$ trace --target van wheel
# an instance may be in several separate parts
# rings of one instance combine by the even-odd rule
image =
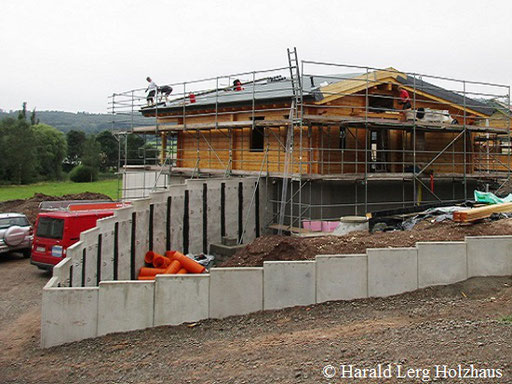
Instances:
[[[29,258],[31,255],[31,249],[26,249],[22,251],[22,254],[24,258]]]

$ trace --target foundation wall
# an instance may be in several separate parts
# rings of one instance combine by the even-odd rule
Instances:
[[[221,318],[234,315],[241,315],[266,309],[278,309],[300,305],[307,305],[333,300],[347,300],[370,297],[382,297],[406,292],[433,285],[450,284],[475,276],[512,276],[512,236],[485,237],[469,237],[463,242],[418,243],[415,248],[368,249],[365,255],[322,255],[311,261],[265,262],[263,268],[212,268],[209,274],[182,276],[157,276],[155,282],[119,281],[101,282],[99,287],[69,287],[70,275],[75,275],[75,261],[68,258],[62,261],[54,270],[54,275],[43,290],[41,325],[42,347],[48,347],[106,334],[163,325],[174,325],[209,318]],[[90,247],[83,240],[73,247],[78,256]],[[85,239],[94,238],[98,232],[90,231]]]

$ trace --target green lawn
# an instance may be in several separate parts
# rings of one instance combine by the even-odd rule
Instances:
[[[86,183],[75,183],[70,181],[58,182],[45,182],[27,185],[11,186],[0,186],[0,201],[19,199],[24,199],[32,197],[36,193],[42,193],[47,195],[58,196],[69,194],[74,194],[86,192],[101,193],[108,195],[113,199],[117,199],[117,179],[109,179]]]

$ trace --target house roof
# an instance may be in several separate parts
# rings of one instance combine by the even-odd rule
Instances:
[[[431,95],[451,102],[458,105],[463,106],[486,115],[492,115],[495,109],[490,105],[463,95],[446,89],[425,81],[417,77],[409,76],[404,77],[399,76],[395,79],[402,84]]]
[[[417,77],[409,76],[390,67],[384,70],[378,70],[367,73],[353,73],[334,75],[308,75],[302,77],[303,82],[302,89],[304,98],[312,100],[318,104],[324,104],[332,100],[366,89],[369,80],[372,86],[380,82],[391,81],[402,84],[406,87],[443,100],[461,107],[465,105],[467,109],[489,116],[496,111],[494,107],[486,103],[462,95],[427,82]],[[186,109],[199,109],[206,106],[220,105],[241,104],[268,102],[274,102],[280,100],[288,100],[293,97],[292,83],[290,79],[281,76],[261,79],[243,84],[243,91],[234,91],[232,87],[216,90],[212,90],[196,93],[196,103],[186,102]],[[184,98],[180,97],[158,105],[158,110],[176,110],[183,107]],[[142,113],[154,110],[154,106],[140,108]]]
[[[239,91],[234,91],[232,87],[216,90],[207,91],[196,94],[196,102],[192,104],[187,102],[187,108],[197,108],[209,105],[222,104],[228,104],[251,103],[253,99],[257,102],[266,101],[274,101],[284,99],[290,99],[293,95],[292,83],[290,78],[280,77],[275,77],[256,80],[257,81],[243,84],[243,90]],[[345,74],[339,75],[320,76],[314,75],[303,76],[303,84],[302,89],[304,98],[312,98],[316,100],[323,97],[319,91],[320,87],[359,75],[360,74]],[[183,107],[183,97],[179,97],[165,104],[159,104],[158,109],[173,109]],[[154,107],[142,107],[141,111],[150,110],[154,110]]]

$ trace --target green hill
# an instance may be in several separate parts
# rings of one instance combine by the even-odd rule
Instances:
[[[36,117],[43,123],[50,125],[64,132],[72,130],[80,130],[89,133],[96,133],[105,130],[113,130],[113,116],[110,114],[98,114],[83,112],[74,113],[59,111],[36,111]],[[116,121],[114,128],[116,130],[121,130],[130,129],[130,122],[122,122]],[[0,119],[8,116],[13,117],[18,117],[18,111],[11,111],[9,112],[0,110]],[[147,124],[141,116],[138,122],[135,122],[136,125]],[[31,111],[27,111],[27,115],[30,116]],[[125,116],[124,120],[127,120]]]

